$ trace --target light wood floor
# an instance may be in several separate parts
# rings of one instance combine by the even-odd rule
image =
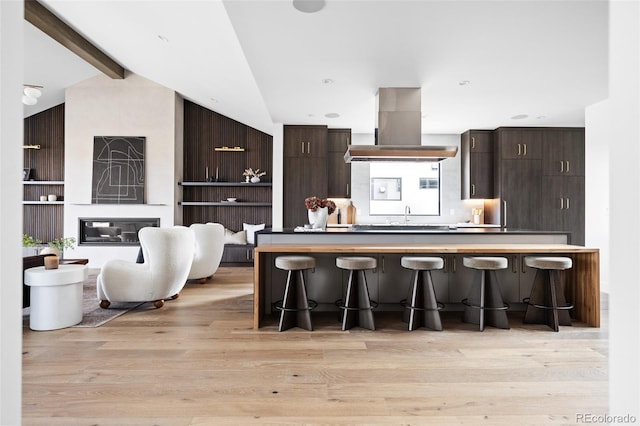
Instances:
[[[511,331],[488,328],[482,333],[461,322],[459,313],[444,313],[445,331],[405,331],[396,313],[376,313],[377,331],[354,330],[342,332],[336,315],[313,313],[315,332],[294,329],[279,334],[274,321],[258,331],[252,330],[252,270],[248,268],[221,268],[208,284],[188,284],[177,300],[167,302],[161,310],[145,305],[98,328],[71,328],[43,333],[24,329],[23,404],[23,425],[218,425],[275,424],[502,425],[576,425],[578,413],[605,414],[608,408],[607,356],[608,344],[608,311],[603,311],[601,329],[574,324],[555,333],[545,326],[521,324],[522,314],[511,315]]]

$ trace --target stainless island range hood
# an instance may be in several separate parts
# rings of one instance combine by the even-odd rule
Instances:
[[[421,146],[421,88],[380,88],[378,92],[378,135],[376,145],[350,145],[344,156],[345,162],[398,161],[439,161],[456,156],[458,150],[457,146]]]

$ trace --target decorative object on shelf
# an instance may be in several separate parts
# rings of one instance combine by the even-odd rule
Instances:
[[[308,210],[308,219],[313,228],[325,229],[327,224],[328,216],[334,212],[336,208],[336,206],[334,202],[328,199],[321,199],[316,196],[312,196],[305,199],[305,205]]]
[[[352,201],[349,201],[349,205],[346,208],[346,223],[349,224],[353,224],[355,223],[356,213],[356,209]]]
[[[29,168],[23,168],[23,181],[27,181],[30,179],[31,173],[31,169]]]
[[[47,198],[49,202],[53,202],[57,201],[57,196],[54,194],[49,194]]]
[[[260,177],[266,175],[266,172],[259,170],[261,169],[256,169],[255,171],[251,168],[247,169],[246,168],[242,176],[245,176],[245,181],[247,182],[256,183],[260,182]]]
[[[238,146],[232,147],[222,146],[224,147],[218,147],[214,148],[214,151],[219,151],[238,152],[243,152],[246,150],[245,149]]]
[[[74,246],[77,240],[73,237],[60,237],[53,240],[48,243],[49,247],[46,248],[41,251],[40,254],[52,253],[56,254],[59,258],[63,258],[65,248],[66,249],[74,249]]]
[[[49,198],[45,195],[41,195],[39,198],[41,202],[46,202],[48,199]]]

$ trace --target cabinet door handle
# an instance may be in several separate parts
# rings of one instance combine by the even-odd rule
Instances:
[[[504,228],[508,227],[507,226],[507,201],[505,200],[503,200],[504,212]]]
[[[526,156],[527,154],[527,144],[523,144],[523,156]]]
[[[517,155],[520,156],[521,154],[521,148],[522,150],[521,144],[517,144],[518,146],[518,151]]]
[[[564,171],[564,161],[560,161],[560,166],[561,164],[560,171],[562,174]]]
[[[475,137],[471,137],[471,149],[475,149]]]
[[[349,192],[349,186],[350,186],[348,182],[346,185],[346,194],[348,197],[350,193]]]
[[[310,142],[307,142],[307,154],[310,154]]]
[[[526,267],[525,260],[525,256],[522,256],[521,259],[521,264],[520,268],[523,274],[526,273]]]
[[[475,184],[471,184],[471,195],[475,196],[476,194],[475,188]]]
[[[518,266],[517,257],[515,254],[512,258],[512,271],[513,273],[517,273],[518,271]]]
[[[385,255],[381,256],[381,273],[385,273],[385,256],[383,256]]]
[[[568,159],[566,162],[566,172],[569,173],[570,169],[570,164]]]
[[[560,208],[561,210],[564,209],[564,198],[560,198]]]
[[[304,142],[301,142],[301,154],[304,154]]]
[[[570,199],[568,198],[566,198],[566,209],[569,209],[570,207]]]
[[[452,272],[455,273],[457,272],[457,263],[455,255],[452,259]]]
[[[445,273],[449,272],[448,271],[448,260],[447,262],[448,257],[447,256],[443,256],[443,267],[442,271]]]

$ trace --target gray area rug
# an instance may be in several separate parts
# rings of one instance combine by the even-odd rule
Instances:
[[[104,309],[100,308],[96,290],[96,283],[97,273],[90,270],[89,275],[83,286],[83,321],[72,327],[99,327],[133,309],[143,304],[139,302],[112,302],[108,309]],[[23,309],[23,326],[29,327],[29,307]]]

